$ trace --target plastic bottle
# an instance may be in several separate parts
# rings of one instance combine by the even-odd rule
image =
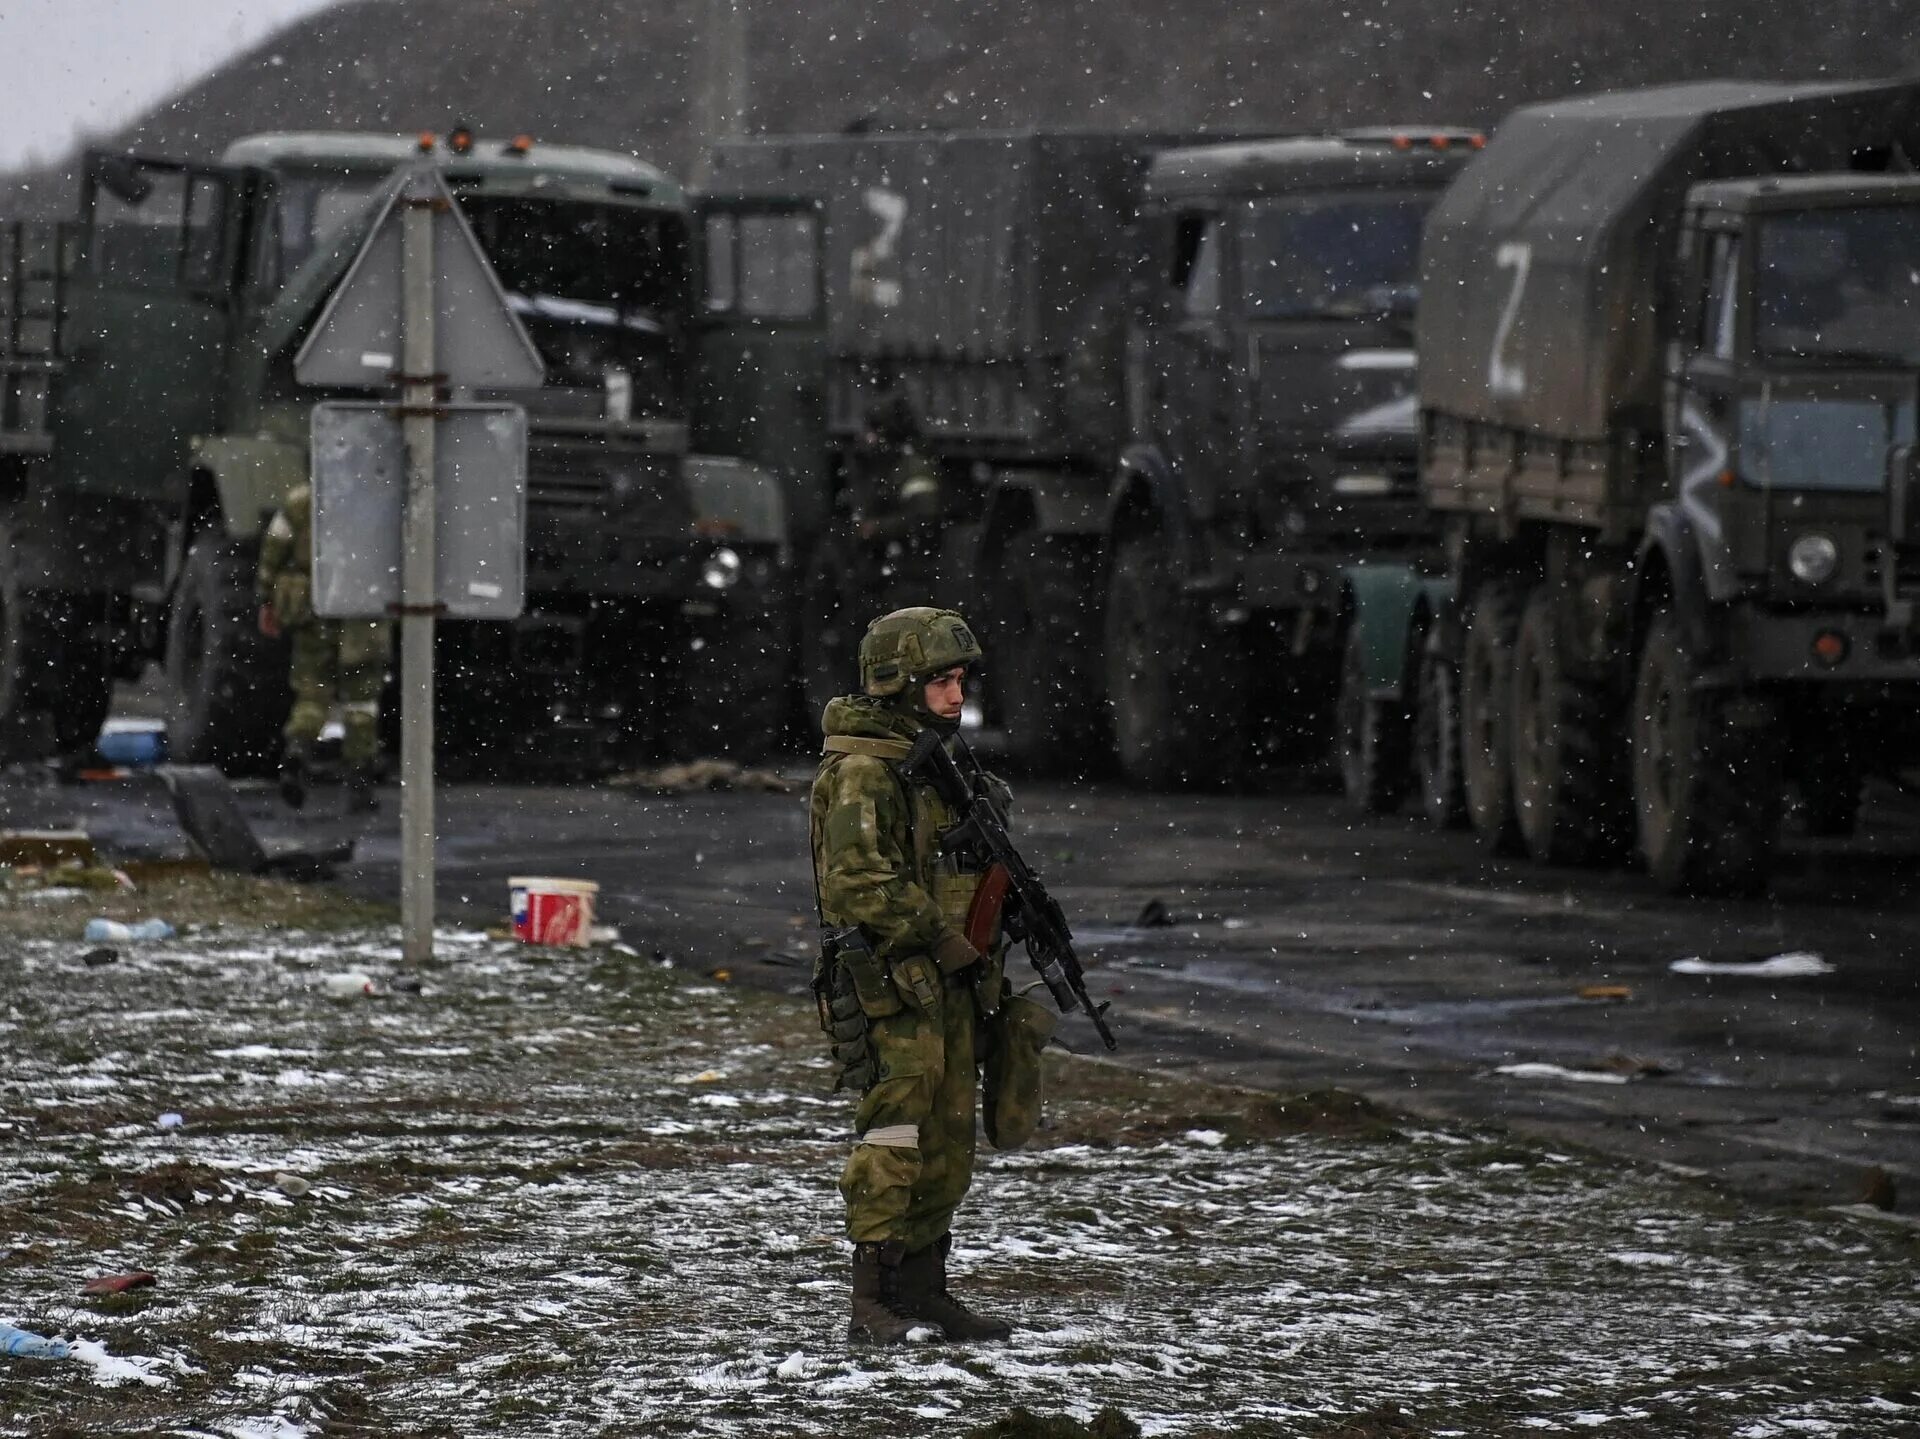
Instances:
[[[349,999],[363,996],[376,997],[385,993],[371,976],[358,970],[327,975],[322,981],[322,987],[329,996],[338,999]]]
[[[162,919],[148,919],[132,925],[103,918],[94,918],[87,923],[82,939],[89,943],[129,942],[166,940],[175,936],[173,925]]]
[[[14,1356],[56,1359],[70,1358],[71,1348],[66,1341],[47,1337],[0,1322],[0,1353]]]

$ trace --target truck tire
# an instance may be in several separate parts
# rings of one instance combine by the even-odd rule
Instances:
[[[1468,626],[1460,678],[1461,754],[1464,786],[1471,825],[1495,853],[1518,853],[1520,846],[1509,758],[1511,751],[1512,654],[1518,623],[1518,605],[1514,588],[1504,581],[1483,585],[1475,595]]]
[[[1201,605],[1178,590],[1173,556],[1163,535],[1151,532],[1119,543],[1108,586],[1102,641],[1107,694],[1119,767],[1129,780],[1146,788],[1204,787],[1219,784],[1238,768],[1245,742],[1246,682],[1238,637],[1207,630]]]
[[[1664,607],[1654,615],[1639,659],[1632,715],[1633,785],[1640,852],[1655,883],[1668,892],[1716,895],[1753,895],[1767,886],[1780,820],[1781,753],[1769,706],[1759,698],[1696,690],[1693,683],[1695,668],[1676,619]]]
[[[1455,666],[1441,652],[1431,636],[1420,647],[1412,747],[1422,809],[1430,823],[1445,830],[1467,828],[1469,821],[1462,767],[1458,677]]]
[[[822,540],[808,563],[802,584],[799,635],[799,659],[806,718],[810,726],[817,726],[827,704],[834,698],[859,691],[858,645],[869,617],[861,614],[853,560],[833,538]]]
[[[771,610],[757,607],[731,616],[693,655],[682,686],[683,702],[679,727],[672,748],[679,758],[726,758],[741,763],[757,763],[783,750],[788,739],[792,656],[782,617]]]
[[[164,666],[171,691],[168,736],[169,755],[185,763],[212,763],[231,774],[264,774],[276,765],[281,745],[280,732],[290,706],[287,642],[259,634],[250,555],[214,530],[203,530],[193,539],[174,595],[168,623]]]
[[[1358,626],[1349,626],[1345,643],[1336,711],[1335,742],[1343,790],[1350,804],[1367,814],[1387,814],[1398,810],[1410,787],[1411,718],[1404,702],[1379,699],[1368,694],[1366,657]]]
[[[1101,692],[1100,645],[1092,599],[1098,592],[1100,557],[1095,539],[1025,533],[1007,543],[998,570],[1000,591],[990,661],[999,694],[1000,712],[1012,746],[1030,770],[1079,778],[1098,772],[1112,754],[1111,728]]]
[[[1605,858],[1623,829],[1615,802],[1623,787],[1617,726],[1603,686],[1569,673],[1557,642],[1553,591],[1541,584],[1528,595],[1515,638],[1512,665],[1510,757],[1516,823],[1528,854],[1538,862],[1558,865],[1588,863]]]

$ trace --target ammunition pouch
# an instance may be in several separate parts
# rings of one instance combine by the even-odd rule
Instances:
[[[880,963],[857,927],[824,932],[811,983],[820,1024],[838,1068],[833,1089],[862,1093],[878,1079],[877,1062],[871,1042],[867,990],[891,999],[891,1010],[882,1003],[877,1018],[898,1010],[902,1005]]]
[[[1016,994],[1006,994],[986,1025],[989,1034],[984,1065],[982,1119],[987,1138],[997,1150],[1011,1150],[1025,1145],[1037,1128],[1042,1112],[1042,1051],[1058,1024],[1054,1014],[1038,1002]]]

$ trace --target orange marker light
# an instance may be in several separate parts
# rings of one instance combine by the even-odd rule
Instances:
[[[1484,149],[1486,142],[1486,138],[1484,134],[1476,133],[1469,137],[1468,143],[1472,149],[1479,150]]]
[[[1392,137],[1392,143],[1395,148],[1404,150],[1412,148],[1412,143],[1411,138],[1405,135],[1397,134]]]
[[[429,153],[436,147],[436,135],[430,131],[421,131],[417,139],[417,149],[423,153]]]
[[[1444,150],[1449,148],[1451,144],[1451,138],[1443,134],[1436,134],[1431,139],[1431,147],[1437,150]]]
[[[1847,658],[1850,648],[1846,635],[1837,631],[1827,630],[1819,633],[1813,641],[1812,650],[1815,659],[1825,667],[1835,667]]]
[[[508,153],[518,156],[524,156],[530,151],[533,145],[533,139],[530,135],[522,133],[513,137],[506,147]]]
[[[1723,488],[1731,488],[1736,484],[1737,476],[1731,468],[1722,469],[1717,478],[1719,485]]]
[[[462,125],[450,132],[448,139],[448,147],[454,154],[465,155],[471,151],[474,141],[473,133],[470,128]]]

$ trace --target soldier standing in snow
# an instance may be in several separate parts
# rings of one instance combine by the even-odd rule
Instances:
[[[346,767],[347,809],[366,812],[376,808],[375,771],[378,760],[378,700],[385,681],[391,646],[391,625],[384,621],[328,620],[315,615],[311,606],[312,546],[312,495],[307,484],[293,490],[269,524],[262,542],[255,586],[260,608],[257,627],[271,639],[285,634],[290,642],[289,682],[294,701],[284,728],[279,789],[288,806],[298,809],[305,803],[311,753],[333,704],[340,703],[343,717],[342,761]]]
[[[982,653],[968,625],[952,611],[921,607],[895,611],[870,624],[859,650],[863,694],[834,699],[823,716],[824,755],[810,798],[810,826],[824,942],[814,988],[842,1070],[837,1085],[859,1091],[855,1145],[840,1181],[854,1253],[851,1340],[899,1344],[920,1324],[961,1340],[1003,1339],[1011,1326],[967,1308],[949,1292],[947,1274],[952,1217],[971,1184],[975,1147],[975,1094],[984,1058],[987,1084],[983,1115],[990,1141],[1004,1149],[1023,1143],[1038,1121],[1038,1055],[1054,1021],[1042,1006],[1009,994],[996,907],[977,903],[984,879],[941,853],[942,833],[955,818],[932,790],[905,778],[898,767],[922,732],[957,735],[966,673]],[[980,771],[974,780],[1005,798],[1005,787]]]

